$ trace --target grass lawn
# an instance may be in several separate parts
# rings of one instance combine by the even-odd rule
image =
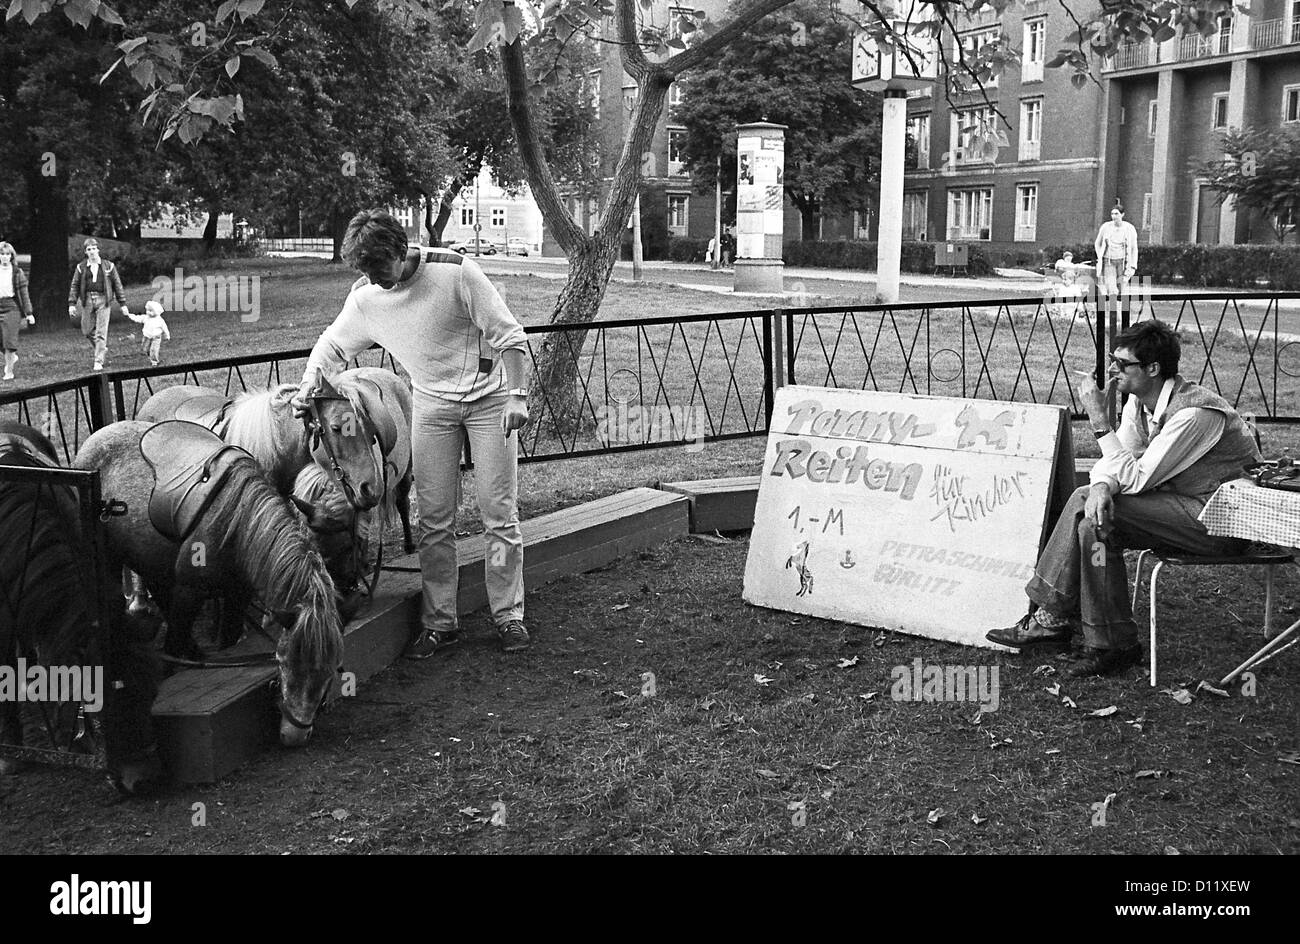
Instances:
[[[1259,669],[1253,695],[1233,685],[1225,698],[1200,691],[1185,705],[1170,693],[1225,674],[1260,644],[1261,574],[1250,569],[1170,570],[1162,582],[1161,686],[1152,690],[1135,668],[1119,678],[1063,681],[1053,660],[1024,659],[744,605],[740,596],[747,537],[683,539],[528,593],[528,618],[537,643],[527,654],[501,655],[483,613],[468,618],[469,640],[421,664],[401,662],[331,709],[304,751],[270,750],[218,785],[175,789],[156,799],[118,802],[88,773],[40,769],[0,781],[0,847],[12,852],[957,852],[1300,853],[1297,776],[1300,661],[1292,651]],[[1016,386],[1016,338],[1063,325],[978,310],[960,324],[910,313],[836,332],[852,322],[832,314],[809,321],[799,348],[799,380],[816,384],[829,363],[845,386],[861,384],[874,330],[883,326],[871,365],[883,389],[898,389],[903,352],[950,351],[919,362],[946,377],[984,346],[999,395],[1029,396]],[[308,346],[335,312],[351,279],[341,268],[314,261],[240,262],[234,270],[264,275],[261,321],[169,312],[175,342],[163,352],[168,362]],[[764,439],[756,438],[520,465],[520,499],[525,518],[642,484],[757,472]],[[893,670],[924,662],[998,669],[998,710],[981,714],[973,704],[894,700]],[[669,287],[614,285],[603,315],[609,318],[726,310],[733,298]],[[90,351],[71,331],[28,337],[19,374],[28,384],[81,375]],[[493,277],[525,323],[544,322],[560,283],[536,277]],[[637,339],[662,354],[668,340],[633,330],[608,336],[615,366],[634,369]],[[1279,625],[1297,619],[1300,580],[1293,568],[1279,576]],[[134,324],[112,326],[113,367],[139,363],[130,351]],[[1264,427],[1266,452],[1297,446],[1294,429]],[[460,527],[476,531],[472,479],[466,478]],[[672,344],[699,356],[703,329],[687,328]],[[1061,361],[1051,345],[1033,349],[1033,371]],[[1097,453],[1087,429],[1076,425],[1076,451]],[[207,805],[207,828],[190,827],[195,802]],[[754,362],[732,367],[752,390]],[[691,399],[677,371],[670,394]],[[138,309],[149,291],[134,286],[129,300]],[[647,673],[655,675],[655,695],[642,695]],[[594,345],[585,364],[604,371]],[[1104,827],[1094,816],[1110,796]],[[716,387],[716,366],[700,386]]]

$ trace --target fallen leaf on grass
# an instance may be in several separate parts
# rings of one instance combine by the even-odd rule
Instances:
[[[1296,765],[1300,765],[1300,752],[1288,752],[1278,756],[1278,761],[1284,763]]]
[[[873,638],[873,646],[879,648],[885,645],[887,637],[885,632],[881,631]]]
[[[629,608],[631,604],[625,603],[619,604],[612,607],[612,611],[621,611]]]
[[[1197,685],[1196,692],[1205,691],[1218,696],[1226,698],[1230,697],[1229,693],[1225,690],[1216,687],[1202,679]]]
[[[947,814],[940,809],[930,810],[927,816],[927,823],[933,825],[937,825],[943,817]]]
[[[856,655],[850,659],[846,658],[841,658],[837,664],[837,667],[842,669],[851,667],[857,665],[860,657]]]
[[[833,794],[833,789],[825,789],[820,795],[824,800],[828,800],[832,798]]]
[[[1145,720],[1144,716],[1125,722],[1127,724],[1131,725],[1140,733],[1143,729],[1143,724]]]
[[[801,696],[801,700],[806,701],[810,703],[814,703],[817,701],[817,697],[816,693],[811,692]]]
[[[1135,775],[1135,779],[1159,779],[1165,776],[1167,771],[1162,770],[1148,769],[1138,771]]]
[[[1055,667],[1049,664],[1045,664],[1037,667],[1031,672],[1032,676],[1043,676],[1043,677],[1055,675],[1057,671]]]
[[[985,713],[981,708],[971,719],[971,723],[974,725],[981,725]]]
[[[347,810],[339,808],[332,811],[330,815],[337,821],[342,821],[349,817],[349,814]]]
[[[769,684],[774,680],[761,673],[755,673],[753,679],[757,684],[765,686]]]
[[[459,814],[468,818],[472,818],[478,816],[482,810],[471,806],[467,806],[458,810]]]
[[[764,768],[760,768],[755,771],[757,775],[765,779],[774,779],[779,777],[779,774],[772,770]]]
[[[1117,706],[1112,705],[1106,707],[1097,709],[1087,713],[1084,717],[1089,717],[1104,718],[1113,715],[1118,711]]]
[[[589,679],[594,679],[599,677],[600,673],[598,670],[587,668],[584,669],[574,670],[573,675]]]
[[[1181,855],[1180,851],[1175,847],[1167,844],[1164,848],[1163,853],[1166,855]]]
[[[356,841],[354,837],[335,836],[332,841],[335,843],[344,844],[350,844]]]
[[[612,694],[626,700],[630,697],[622,690],[613,690]]]
[[[1054,683],[1044,690],[1055,697],[1060,695],[1061,687],[1059,683]]]
[[[1045,751],[1045,755],[1056,755],[1062,753],[1060,749],[1050,749]]]
[[[1192,703],[1193,699],[1193,695],[1184,688],[1177,689],[1161,689],[1162,693],[1169,694],[1179,705],[1188,705]]]
[[[816,769],[824,771],[832,771],[843,763],[837,760],[836,762],[829,764],[818,762],[813,765]]]
[[[1073,710],[1077,708],[1077,704],[1071,697],[1062,695],[1061,698],[1061,703],[1068,708]]]
[[[711,698],[706,698],[700,705],[700,709],[704,711],[708,711],[718,704],[718,702]]]
[[[870,701],[874,699],[879,693],[877,690],[872,692],[859,694],[859,698],[865,701]]]
[[[971,822],[975,825],[980,825],[987,821],[987,817],[981,817],[977,814],[972,814],[971,818]]]

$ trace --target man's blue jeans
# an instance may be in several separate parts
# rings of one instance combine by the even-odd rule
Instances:
[[[1099,537],[1095,523],[1082,513],[1090,489],[1086,486],[1075,490],[1053,529],[1026,590],[1030,600],[1057,615],[1080,618],[1086,646],[1098,648],[1129,648],[1137,643],[1137,629],[1132,612],[1123,550],[1152,548],[1201,555],[1234,555],[1243,553],[1248,541],[1210,536],[1197,517],[1206,501],[1166,491],[1114,496],[1113,529],[1105,542]]]
[[[517,431],[506,439],[501,426],[506,395],[494,395],[468,402],[458,402],[414,392],[413,439],[414,476],[419,516],[419,553],[423,582],[421,621],[423,629],[445,633],[456,629],[458,568],[454,525],[458,502],[463,443],[468,435],[472,454],[478,503],[484,527],[486,591],[494,622],[498,625],[524,617],[523,546],[517,510]]]
[[[94,350],[94,362],[101,365],[106,361],[108,328],[110,317],[110,307],[107,297],[97,292],[89,292],[81,312],[81,325],[84,336],[92,343]]]

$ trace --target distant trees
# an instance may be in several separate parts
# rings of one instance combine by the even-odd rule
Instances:
[[[1237,206],[1256,210],[1268,223],[1280,243],[1300,224],[1300,125],[1284,125],[1277,129],[1265,130],[1260,129],[1230,130],[1222,134],[1223,159],[1198,163],[1196,171],[1209,186],[1219,191],[1219,203],[1231,198]]]

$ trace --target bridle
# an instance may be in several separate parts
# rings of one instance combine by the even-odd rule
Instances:
[[[322,415],[321,403],[325,400],[340,400],[346,403],[348,399],[338,394],[325,394],[318,389],[309,397],[310,411],[308,417],[304,418],[304,425],[311,439],[310,448],[313,453],[317,444],[323,447],[328,461],[329,470],[341,487],[347,500],[354,508],[358,508],[356,489],[346,471],[339,463],[330,436],[325,433],[326,424]]]

